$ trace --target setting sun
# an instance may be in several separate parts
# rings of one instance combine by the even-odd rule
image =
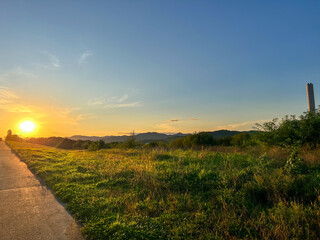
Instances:
[[[26,132],[28,133],[34,131],[34,130],[36,127],[35,123],[31,121],[25,121],[23,122],[19,125],[19,126],[22,132]]]

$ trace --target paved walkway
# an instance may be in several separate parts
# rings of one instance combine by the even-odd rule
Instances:
[[[64,208],[55,198],[51,192],[46,186],[40,183],[37,179],[28,169],[25,163],[21,162],[4,142],[0,142],[0,239],[3,240],[44,240],[74,240],[83,239],[79,227],[73,218],[67,212]]]

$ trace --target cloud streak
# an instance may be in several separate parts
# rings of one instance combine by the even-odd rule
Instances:
[[[3,114],[11,113],[12,114],[21,114],[13,116],[27,116],[36,119],[40,123],[50,124],[55,125],[58,123],[60,125],[70,125],[74,126],[78,124],[78,122],[93,117],[88,114],[80,112],[81,108],[71,108],[58,106],[57,103],[54,105],[49,104],[42,105],[38,105],[26,104],[24,99],[23,99],[8,87],[0,85],[0,109]]]
[[[196,121],[200,119],[194,118],[190,118],[188,119],[181,119],[183,120],[179,119],[173,119],[167,120],[170,122],[181,122],[192,121]]]
[[[0,75],[0,83],[5,86],[8,86],[10,82],[11,84],[14,82],[25,82],[31,80],[38,79],[38,76],[23,69],[19,67],[13,70],[5,72],[4,73]]]
[[[60,62],[60,61],[55,55],[47,53],[47,54],[49,57],[50,63],[51,61],[51,66],[54,68],[59,68],[61,67]]]
[[[104,101],[105,103],[104,99],[100,98],[92,98],[94,99],[90,99],[88,102],[88,105],[91,106],[99,106],[104,105]]]
[[[28,105],[21,103],[20,102],[20,98],[7,87],[1,86],[0,87],[0,109],[2,109],[8,112],[15,113],[30,113],[32,112],[32,108]]]
[[[221,126],[218,127],[217,130],[222,130],[226,129],[231,130],[252,130],[255,124],[258,123],[263,123],[271,120],[269,119],[265,119],[267,120],[260,120],[250,121],[246,121],[238,123],[233,124],[229,124]]]
[[[9,90],[10,89],[6,87],[0,86],[0,99],[6,101],[10,101],[14,99],[17,99],[18,97],[18,96],[14,94],[14,93]]]
[[[174,126],[170,125],[172,124],[163,123],[159,123],[161,124],[156,124],[155,126],[155,130],[158,132],[173,133],[177,133],[178,131],[178,129]]]
[[[38,77],[37,76],[24,70],[20,68],[15,69],[15,70],[3,73],[0,77],[0,81],[3,85],[0,85],[0,109],[1,109],[7,112],[14,113],[33,113],[32,106],[31,106],[23,102],[19,96],[9,87],[9,83],[15,83],[32,79],[36,79]]]
[[[48,58],[47,61],[47,63],[32,63],[36,66],[46,69],[59,69],[61,66],[59,58],[53,54],[49,53],[50,52],[42,51],[44,52],[40,52]]]
[[[127,108],[138,107],[142,106],[142,101],[139,101],[135,102],[127,103],[111,104],[107,104],[103,107],[108,109],[113,108]]]
[[[88,103],[89,106],[97,107],[106,109],[123,108],[127,108],[138,107],[142,106],[143,102],[141,101],[129,102],[127,101],[129,98],[128,94],[125,94],[121,96],[117,96],[106,98],[103,97],[99,98],[94,98],[89,100]]]
[[[93,54],[93,52],[89,50],[88,50],[83,53],[81,55],[78,59],[78,63],[81,65],[83,65],[87,63],[86,61],[88,57],[92,56]]]

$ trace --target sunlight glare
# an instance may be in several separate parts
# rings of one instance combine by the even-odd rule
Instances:
[[[32,121],[26,121],[22,122],[19,126],[21,130],[21,131],[26,132],[30,132],[35,131],[33,130],[37,127],[36,126]]]

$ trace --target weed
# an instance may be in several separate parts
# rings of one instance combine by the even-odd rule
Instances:
[[[320,205],[319,201],[320,179],[320,169],[315,165],[306,165],[302,163],[296,149],[291,150],[287,163],[281,159],[288,153],[282,155],[279,149],[266,149],[266,155],[254,150],[255,154],[247,154],[236,149],[225,148],[218,152],[212,150],[177,150],[171,151],[164,149],[106,149],[95,151],[86,151],[65,150],[19,142],[8,142],[11,146],[33,171],[43,178],[61,200],[66,203],[66,207],[84,226],[82,230],[87,239],[317,239],[320,234]],[[280,160],[269,156],[282,156]]]

